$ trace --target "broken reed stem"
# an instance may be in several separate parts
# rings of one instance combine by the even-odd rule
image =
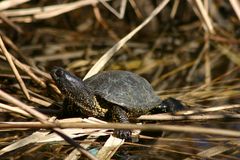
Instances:
[[[199,113],[213,112],[223,110],[229,109],[240,108],[240,105],[238,104],[235,104],[231,105],[227,105],[212,107],[201,109],[196,110],[180,111],[175,114],[177,115],[189,115]]]
[[[22,79],[14,63],[11,55],[7,50],[5,46],[1,37],[0,38],[0,45],[2,52],[6,58],[16,78],[24,94],[27,98],[28,99],[30,99],[30,96],[25,85],[25,84]]]
[[[190,133],[197,133],[206,134],[217,135],[235,137],[240,137],[240,131],[229,130],[213,128],[208,128],[191,126],[169,125],[146,124],[145,125],[129,124],[116,123],[98,124],[83,123],[75,122],[77,123],[61,122],[57,122],[49,124],[41,124],[40,122],[22,123],[19,122],[15,123],[4,122],[0,123],[0,129],[13,128],[64,128],[81,128],[88,129],[86,128],[111,129],[136,129],[153,131],[157,130],[166,131],[183,132]]]
[[[195,115],[176,115],[178,116],[167,114],[156,114],[154,115],[143,115],[138,118],[140,120],[153,120],[158,121],[168,121],[185,120],[207,120],[224,119],[240,119],[240,114],[217,114]]]

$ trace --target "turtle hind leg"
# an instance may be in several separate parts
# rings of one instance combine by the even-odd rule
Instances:
[[[160,106],[163,111],[163,112],[167,112],[174,113],[178,111],[180,111],[186,109],[186,106],[181,103],[182,102],[174,98],[170,97],[162,101],[161,106]]]
[[[116,105],[114,105],[110,111],[110,113],[109,113],[113,122],[125,123],[129,123],[128,116],[127,112],[123,109],[120,107]],[[130,140],[131,138],[131,130],[117,129],[114,130],[114,135],[115,135],[120,138],[123,139]]]

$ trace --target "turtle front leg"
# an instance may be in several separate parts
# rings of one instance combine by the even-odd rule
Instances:
[[[63,119],[61,118],[77,117],[87,117],[83,115],[79,107],[76,107],[76,105],[72,103],[69,99],[65,98],[63,102],[61,112],[58,116],[58,118]]]
[[[114,122],[125,123],[129,123],[127,112],[120,107],[118,106],[113,106],[112,110],[111,111],[111,115],[112,119]],[[114,129],[114,134],[118,137],[122,139],[130,140],[131,138],[131,130],[127,130],[117,129],[115,131]]]

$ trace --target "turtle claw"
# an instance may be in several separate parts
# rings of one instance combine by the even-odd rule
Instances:
[[[131,130],[114,130],[114,135],[115,135],[119,138],[127,140],[131,140],[131,134],[132,134]]]

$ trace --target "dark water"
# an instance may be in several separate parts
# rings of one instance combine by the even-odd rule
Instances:
[[[240,138],[227,137],[223,136],[210,135],[204,134],[189,133],[157,132],[146,132],[142,134],[144,134],[138,143],[128,143],[122,146],[115,155],[114,158],[123,160],[128,159],[143,159],[158,160],[167,159],[167,160],[171,159],[175,160],[176,159],[219,159],[223,160],[227,159],[231,159],[235,160],[240,158],[240,151],[239,153],[240,145]],[[189,122],[185,123],[176,122],[175,124],[180,125],[189,125],[205,127],[212,128],[217,128],[235,130],[239,130],[240,125],[238,120],[224,121],[209,120],[207,121],[200,121],[192,123]]]

